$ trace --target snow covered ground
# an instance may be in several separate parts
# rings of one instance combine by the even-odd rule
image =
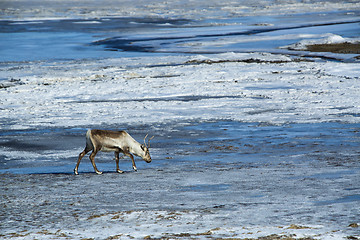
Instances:
[[[188,121],[227,120],[257,122],[267,122],[273,124],[334,121],[359,122],[360,100],[357,96],[360,86],[359,75],[360,67],[359,63],[325,62],[311,62],[291,58],[287,56],[262,53],[238,54],[228,53],[216,55],[126,58],[85,61],[15,63],[15,68],[13,62],[3,64],[2,78],[10,79],[3,82],[1,120],[3,129],[28,129],[39,127],[72,127],[92,125],[152,124],[157,122]]]
[[[360,6],[358,1],[191,1],[75,1],[6,1],[1,4],[0,39],[0,238],[13,239],[259,239],[303,238],[316,239],[360,239],[360,198],[359,130],[360,114],[360,77],[359,52]],[[120,161],[124,174],[116,174],[112,154],[99,154],[96,158],[97,166],[106,173],[98,177],[87,159],[81,161],[78,177],[72,174],[78,155],[84,147],[84,135],[87,128],[125,129],[140,142],[147,133],[153,136],[151,152],[153,163],[137,160],[139,172],[133,172],[128,158]],[[309,44],[352,43],[355,50],[349,53],[311,52],[306,49]]]

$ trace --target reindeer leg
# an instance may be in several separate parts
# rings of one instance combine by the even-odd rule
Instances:
[[[119,167],[119,151],[115,151],[115,155],[116,165],[116,171],[119,173],[124,173],[124,171],[120,170]]]
[[[81,160],[91,149],[90,150],[86,148],[85,147],[84,151],[79,154],[78,160],[75,168],[74,171],[75,174],[78,175],[78,168]]]
[[[134,157],[128,152],[124,152],[125,155],[130,157],[132,161],[132,165],[134,170],[137,171],[137,168],[135,164]]]
[[[135,164],[134,157],[129,153],[130,158],[131,158],[134,171],[137,171],[137,168]]]
[[[97,168],[95,162],[95,158],[94,160],[96,153],[97,155],[98,150],[94,149],[92,153],[91,153],[89,158],[90,158],[92,164],[94,169],[97,174],[102,174],[102,172],[100,172]]]

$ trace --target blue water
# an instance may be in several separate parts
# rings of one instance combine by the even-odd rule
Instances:
[[[356,154],[360,143],[360,124],[333,123],[266,125],[259,123],[248,123],[229,121],[189,123],[184,126],[176,124],[164,126],[129,126],[127,129],[135,139],[141,139],[150,130],[155,137],[152,141],[152,154],[153,162],[148,164],[137,158],[138,168],[152,168],[156,169],[175,164],[182,168],[187,168],[188,164],[201,164],[208,167],[218,163],[222,165],[230,164],[236,166],[260,166],[278,164],[313,164],[318,162],[322,165],[336,167],[351,167],[350,169],[331,171],[326,171],[310,175],[304,175],[304,179],[337,179],[355,173],[352,167],[359,168],[359,162]],[[1,131],[0,147],[6,151],[0,154],[0,173],[18,173],[22,174],[39,173],[64,173],[71,174],[75,165],[78,155],[83,149],[85,145],[85,129],[80,128],[72,129],[47,128],[23,131]],[[113,172],[115,164],[112,153],[100,153],[96,160],[104,172]],[[89,159],[85,157],[82,161],[79,171],[93,172]],[[132,171],[130,160],[126,158],[121,161],[125,171]],[[101,127],[111,129],[110,125]],[[60,154],[66,152],[65,156]]]
[[[359,37],[360,11],[355,11],[349,16],[345,11],[316,13],[274,16],[238,17],[223,19],[209,19],[203,20],[155,18],[112,18],[79,20],[75,19],[30,21],[0,21],[0,62],[9,61],[58,60],[84,59],[143,56],[154,54],[198,54],[230,52],[247,52],[251,51],[272,52],[287,52],[277,49],[281,46],[292,44],[302,40],[302,34],[312,34],[316,37],[320,34],[332,33],[346,37]]]
[[[319,201],[315,202],[315,204],[320,206],[323,205],[329,205],[343,203],[350,203],[354,202],[354,205],[355,203],[360,201],[360,194],[356,194],[354,195],[349,195],[336,199],[331,200]]]

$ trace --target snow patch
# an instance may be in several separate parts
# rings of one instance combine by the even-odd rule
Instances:
[[[341,36],[334,34],[329,34],[331,33],[327,34],[326,34],[319,38],[301,40],[301,41],[294,44],[289,45],[281,47],[281,48],[295,50],[307,50],[307,46],[311,45],[322,44],[329,44],[348,43],[358,43],[360,42],[360,38],[345,38]]]

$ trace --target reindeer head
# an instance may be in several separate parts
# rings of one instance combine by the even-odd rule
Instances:
[[[144,139],[144,144],[141,144],[141,148],[144,152],[144,155],[143,153],[142,159],[146,161],[148,163],[150,163],[152,160],[149,152],[150,144],[150,140],[155,137],[153,136],[149,139],[148,140],[148,144],[146,144],[146,139],[148,135],[149,134],[147,134]]]

